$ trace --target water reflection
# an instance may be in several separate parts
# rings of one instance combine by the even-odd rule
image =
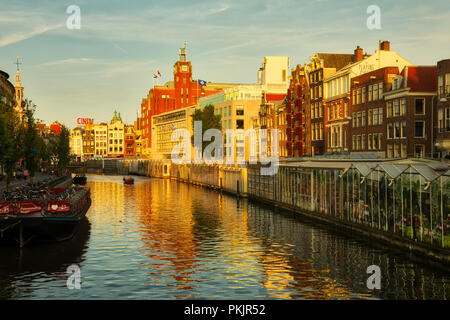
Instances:
[[[33,294],[33,290],[57,278],[64,280],[57,285],[64,285],[67,279],[67,267],[73,264],[80,265],[84,260],[83,254],[87,248],[87,244],[90,234],[90,223],[87,218],[81,221],[77,232],[71,240],[59,243],[49,244],[42,244],[31,246],[25,246],[22,250],[18,249],[17,245],[9,245],[0,247],[0,299],[14,299]]]
[[[235,198],[198,187],[172,181],[135,177],[135,185],[124,185],[121,177],[90,175],[88,181],[94,201],[88,215],[91,224],[90,238],[78,242],[78,251],[64,249],[64,255],[59,255],[57,247],[49,247],[45,250],[29,247],[21,254],[28,257],[28,268],[19,267],[18,250],[6,253],[1,247],[0,298],[41,298],[45,297],[97,299],[318,299],[446,299],[449,295],[449,276],[411,262],[404,256],[385,250],[377,249],[348,237],[340,236],[303,221],[241,199],[238,206]],[[80,265],[82,272],[82,290],[67,292],[65,268],[74,261]],[[368,290],[366,268],[373,264],[380,266],[382,273],[382,289],[377,291]],[[48,267],[54,256],[61,260]]]

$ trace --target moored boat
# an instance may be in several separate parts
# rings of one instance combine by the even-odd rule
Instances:
[[[85,176],[76,175],[72,180],[74,184],[83,185],[85,185],[87,181],[87,177]]]
[[[134,179],[131,177],[125,178],[124,176],[123,180],[124,184],[130,184],[128,185],[134,184]]]
[[[57,242],[70,239],[75,233],[80,222],[84,219],[87,212],[91,205],[90,189],[86,188],[73,189],[73,193],[66,200],[59,200],[63,197],[57,197],[56,199],[42,200],[0,201],[0,243],[18,243],[21,247],[30,242]],[[67,191],[63,188],[52,189],[53,194],[61,194]]]

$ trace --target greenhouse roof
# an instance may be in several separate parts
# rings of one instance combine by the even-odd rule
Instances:
[[[289,162],[285,163],[280,163],[280,166],[321,169],[331,169],[344,170],[344,174],[349,169],[353,168],[359,172],[362,176],[366,177],[375,171],[386,173],[391,179],[394,179],[406,172],[417,175],[418,174],[423,177],[426,181],[433,181],[443,175],[450,176],[450,164],[443,162],[419,159],[406,159],[402,160],[378,161],[359,161],[313,160]]]

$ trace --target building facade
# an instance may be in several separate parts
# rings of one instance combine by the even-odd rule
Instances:
[[[434,140],[438,130],[434,124],[436,118],[437,72],[437,66],[407,66],[397,75],[393,78],[392,83],[391,90],[385,90],[384,95],[385,103],[385,110],[386,142],[385,152],[387,158],[407,158],[415,157],[422,158],[426,157],[430,158],[433,154]]]
[[[197,80],[192,80],[192,67],[191,62],[187,60],[186,46],[179,49],[179,54],[178,59],[175,63],[173,69],[173,81],[170,81],[163,85],[154,86],[149,92],[147,96],[141,101],[141,112],[140,125],[143,153],[150,156],[152,143],[152,124],[151,120],[152,116],[158,115],[169,111],[176,110],[197,104],[199,99],[206,96],[220,92],[222,89],[235,86],[234,84],[216,83],[208,82],[204,85],[200,85]]]
[[[84,129],[82,135],[83,151],[83,155],[82,160],[85,161],[83,160],[93,159],[95,154],[95,134],[94,125],[90,123],[84,126]]]
[[[125,133],[124,144],[124,157],[135,157],[136,155],[135,134],[134,127],[130,125],[126,125],[125,128],[124,135]]]
[[[8,79],[9,79],[9,75],[7,73],[0,70],[0,114],[2,114],[9,111],[12,111],[16,103],[15,100],[15,89],[13,85]]]
[[[325,152],[325,146],[324,127],[325,123],[324,104],[325,95],[324,90],[324,79],[328,78],[342,68],[355,62],[356,58],[356,54],[341,54],[317,53],[310,58],[310,62],[307,66],[306,90],[305,101],[306,105],[305,112],[305,123],[306,137],[305,155],[311,156],[318,155],[323,155]]]
[[[112,119],[108,125],[108,158],[120,158],[124,157],[124,139],[125,137],[124,132],[125,126],[121,118],[120,114],[115,111]]]
[[[391,91],[393,79],[399,74],[399,67],[386,67],[355,77],[351,79],[351,97],[349,114],[351,118],[351,124],[349,130],[349,139],[347,147],[351,154],[358,155],[374,155],[380,158],[386,157],[386,112],[384,95],[384,91]]]
[[[103,158],[107,157],[108,153],[108,125],[109,124],[105,123],[94,124],[94,134],[95,148],[94,157],[97,158]]]
[[[83,153],[83,138],[82,140],[84,128],[78,127],[69,131],[69,142],[70,150],[71,154],[75,157],[75,161],[79,162],[82,161]]]
[[[349,145],[350,141],[349,128],[352,120],[349,111],[349,106],[352,98],[350,89],[351,81],[354,77],[389,66],[396,67],[402,70],[407,66],[413,65],[394,51],[390,51],[390,44],[387,40],[379,43],[379,48],[374,54],[369,56],[363,54],[363,50],[358,46],[355,51],[355,62],[343,68],[324,80],[325,98],[324,113],[325,111],[324,124],[325,154],[349,154]]]
[[[437,65],[438,87],[437,112],[437,129],[438,127],[436,138],[436,152],[440,153],[440,157],[450,158],[450,59],[446,59],[438,62]]]
[[[306,68],[307,67],[298,65],[296,68],[291,70],[291,73],[289,86],[284,104],[284,109],[286,116],[286,122],[284,134],[286,135],[286,149],[288,157],[300,157],[306,154],[306,145],[311,142],[312,136],[308,133],[310,129],[311,122],[306,123],[307,112],[306,107],[309,101],[309,87]]]

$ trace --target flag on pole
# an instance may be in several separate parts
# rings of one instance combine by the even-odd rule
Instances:
[[[158,69],[157,73],[160,78],[161,76],[161,75]]]
[[[206,81],[202,80],[199,79],[198,81],[198,85],[202,86],[206,86],[207,82],[206,84]]]

